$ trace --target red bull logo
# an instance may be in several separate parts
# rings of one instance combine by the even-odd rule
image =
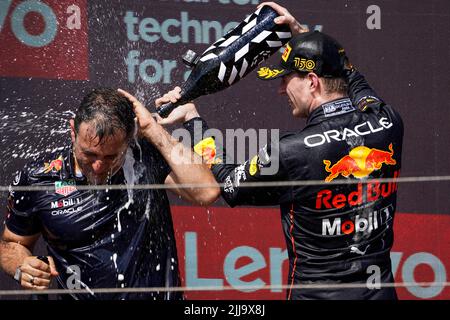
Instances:
[[[44,163],[44,173],[55,172],[53,173],[59,172],[62,168],[63,163],[63,159],[62,156],[60,156],[55,160],[54,160],[49,163]]]
[[[374,179],[372,182],[368,183],[366,188],[363,187],[363,183],[358,183],[357,188],[349,193],[340,193],[336,194],[334,190],[324,189],[317,193],[315,208],[320,210],[325,209],[340,209],[346,207],[351,207],[360,206],[368,203],[377,201],[381,198],[387,198],[397,192],[397,182],[381,183]],[[399,177],[400,173],[399,171],[395,171],[393,177],[395,179]]]
[[[207,137],[209,138],[204,139],[198,143],[194,146],[194,151],[203,158],[204,161],[208,166],[210,169],[213,164],[221,163],[223,161],[219,158],[216,158],[216,149],[215,140],[211,137]]]
[[[364,146],[359,146],[351,150],[350,153],[342,158],[333,165],[331,165],[331,161],[327,160],[322,160],[325,165],[325,169],[329,174],[325,179],[326,182],[330,182],[337,178],[340,174],[347,179],[351,175],[360,179],[369,176],[373,171],[381,169],[383,164],[390,165],[394,165],[398,162],[393,158],[394,153],[392,143],[389,146],[389,151],[385,151]]]

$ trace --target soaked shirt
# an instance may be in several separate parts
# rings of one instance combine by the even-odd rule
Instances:
[[[169,203],[165,190],[78,190],[79,186],[88,186],[85,177],[76,174],[71,147],[59,152],[47,155],[42,159],[29,164],[17,174],[13,186],[34,186],[51,187],[53,191],[10,191],[6,225],[14,234],[28,236],[41,233],[47,244],[48,254],[54,258],[59,275],[56,280],[61,288],[84,289],[91,293],[72,296],[77,299],[178,299],[182,295],[162,292],[138,293],[92,294],[92,288],[163,287],[180,286],[176,245]],[[108,184],[116,185],[133,184],[163,184],[171,170],[159,152],[147,141],[141,140],[128,149],[124,165],[110,180]]]
[[[196,126],[204,133],[208,128],[206,122],[199,117],[184,124],[191,133],[194,148],[209,164],[217,180],[224,184],[221,194],[230,206],[243,205],[280,205],[281,218],[289,259],[289,272],[288,285],[320,282],[329,283],[367,283],[371,278],[384,282],[392,282],[390,253],[393,243],[393,224],[396,207],[397,184],[393,182],[381,182],[376,179],[399,177],[401,164],[403,125],[400,115],[374,92],[360,73],[355,71],[348,75],[349,85],[349,97],[328,102],[315,109],[309,116],[304,129],[281,134],[279,140],[274,140],[251,159],[240,165],[222,159],[226,158],[217,138],[199,135]],[[395,299],[395,289],[374,290],[364,287],[360,289],[310,290],[288,290],[288,299]],[[242,182],[270,182],[274,181],[318,181],[316,185],[309,185],[262,187],[241,187]]]

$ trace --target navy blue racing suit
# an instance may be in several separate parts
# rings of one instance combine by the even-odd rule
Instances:
[[[393,283],[390,254],[393,243],[393,224],[396,207],[397,183],[393,182],[380,183],[377,179],[399,177],[401,164],[403,125],[400,115],[374,92],[360,73],[355,70],[347,74],[349,85],[349,96],[325,103],[309,114],[305,128],[298,131],[283,133],[278,141],[272,141],[251,159],[240,165],[227,163],[225,152],[213,136],[208,136],[206,122],[198,117],[185,123],[185,127],[190,131],[195,151],[202,155],[211,168],[218,182],[223,183],[222,196],[230,206],[245,205],[279,205],[289,259],[289,266],[287,299],[397,299],[395,289],[391,287],[377,287],[381,283]],[[275,181],[295,182],[308,181],[317,181],[321,184],[307,185],[285,185],[269,187],[242,187],[243,182],[270,182]],[[305,285],[324,284],[328,288],[293,288],[294,285]],[[342,283],[355,285],[352,289],[331,287]],[[201,128],[203,134],[199,134],[195,127]],[[351,184],[335,184],[338,182],[351,182]]]
[[[86,178],[75,172],[72,150],[68,147],[56,153],[45,155],[41,159],[28,164],[23,170],[17,173],[13,186],[38,186],[54,188],[54,191],[10,191],[6,226],[13,233],[23,236],[29,236],[41,233],[47,245],[48,254],[53,257],[59,274],[57,280],[59,288],[86,289],[86,294],[71,295],[76,299],[182,299],[182,293],[158,292],[135,293],[93,294],[92,289],[99,288],[177,287],[180,283],[177,254],[171,214],[167,196],[165,190],[77,190],[82,186],[87,186]],[[142,140],[129,148],[124,165],[108,182],[114,185],[127,184],[162,184],[171,170],[161,155],[149,142]]]

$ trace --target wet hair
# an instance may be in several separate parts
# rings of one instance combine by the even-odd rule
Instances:
[[[118,130],[122,130],[125,134],[128,140],[133,136],[135,129],[135,116],[133,111],[132,104],[128,99],[117,92],[117,90],[110,88],[96,88],[89,93],[83,98],[74,118],[75,133],[78,134],[81,123],[86,122],[91,122],[94,124],[96,133],[95,137],[99,137],[99,145],[105,137],[112,136],[116,134]]]

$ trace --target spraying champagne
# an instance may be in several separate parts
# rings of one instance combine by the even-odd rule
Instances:
[[[177,106],[185,104],[200,96],[218,92],[234,84],[251,72],[257,65],[273,54],[281,47],[290,40],[292,36],[288,25],[277,25],[273,21],[279,14],[269,6],[263,6],[249,16],[231,31],[212,45],[200,56],[189,50],[183,57],[183,61],[193,69],[185,83],[181,85],[181,98],[175,103],[168,103],[161,106],[157,111],[160,116],[166,118]]]

